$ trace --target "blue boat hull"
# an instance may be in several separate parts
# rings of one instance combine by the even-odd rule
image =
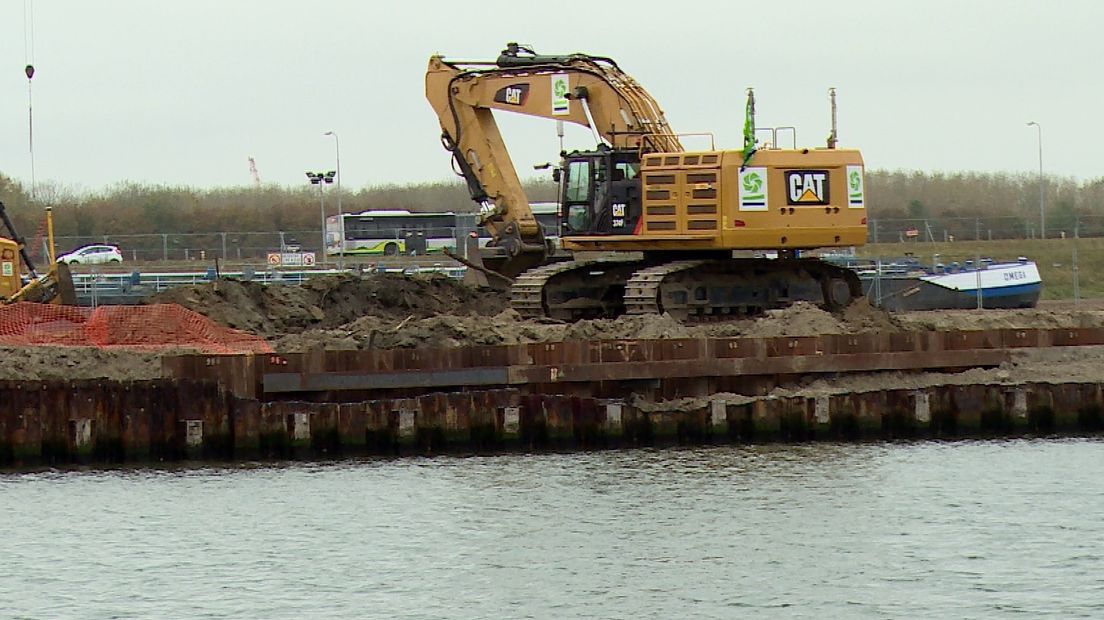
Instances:
[[[879,279],[862,279],[864,292],[871,304],[892,311],[951,309],[974,309],[978,307],[977,289],[952,290],[914,277],[883,277]],[[1031,308],[1037,306],[1042,290],[1041,282],[982,289],[982,307],[988,309]]]

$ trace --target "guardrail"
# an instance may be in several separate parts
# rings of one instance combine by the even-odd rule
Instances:
[[[95,306],[102,304],[134,304],[146,297],[177,286],[200,284],[213,281],[221,277],[266,284],[284,284],[299,285],[312,278],[344,274],[359,275],[364,273],[397,274],[441,273],[453,278],[462,278],[466,268],[461,266],[431,265],[392,265],[378,264],[372,269],[356,268],[343,270],[333,269],[306,269],[290,271],[274,269],[244,270],[216,272],[213,268],[205,271],[170,271],[144,272],[136,270],[129,273],[106,273],[95,270],[85,273],[73,273],[74,286],[79,305]]]

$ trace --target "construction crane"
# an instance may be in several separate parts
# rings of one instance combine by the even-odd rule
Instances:
[[[252,180],[255,187],[260,187],[261,181],[258,170],[256,165],[255,160],[251,155],[248,158],[249,169]]]

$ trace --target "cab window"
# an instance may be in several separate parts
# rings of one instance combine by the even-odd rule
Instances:
[[[589,205],[576,204],[569,207],[566,219],[566,225],[569,231],[575,233],[580,233],[588,231],[591,226],[591,217]]]
[[[638,176],[638,164],[627,162],[616,162],[615,167],[614,180],[630,180]]]
[[[565,189],[565,202],[587,202],[589,197],[590,177],[590,164],[589,160],[577,160],[569,163]]]

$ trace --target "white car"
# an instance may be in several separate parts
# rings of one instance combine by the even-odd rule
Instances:
[[[117,263],[121,263],[123,259],[122,255],[118,247],[110,245],[89,245],[77,249],[69,253],[59,256],[57,260],[72,265],[83,265]]]

